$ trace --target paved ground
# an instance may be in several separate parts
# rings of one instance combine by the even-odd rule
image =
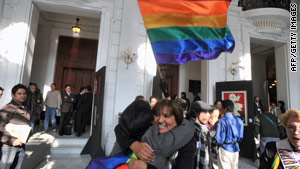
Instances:
[[[239,160],[239,169],[257,169],[259,166],[259,160],[257,160],[254,162],[252,162],[252,160],[246,158],[240,157]]]
[[[85,169],[88,164],[90,161],[90,156],[88,155],[82,155],[78,157],[66,156],[68,157],[57,157],[59,156],[54,157],[50,157],[48,158],[39,165],[36,169]]]
[[[46,158],[34,169],[85,169],[86,167],[89,163],[91,159],[89,155],[76,155],[72,154],[64,155],[59,155],[51,156],[49,152]],[[51,146],[54,138],[72,138],[76,139],[77,137],[73,134],[69,136],[60,136],[55,132],[49,132],[47,133],[39,132],[37,133],[36,133],[35,137],[33,137],[31,142],[34,142],[34,139],[39,142],[46,140],[51,140],[49,141],[48,141]],[[252,162],[252,160],[246,158],[240,157],[239,162],[239,169],[257,169],[259,165],[259,159],[254,162]],[[88,138],[89,135],[87,131],[86,133],[81,136],[81,137]],[[41,131],[41,129],[37,127],[37,131]],[[43,138],[43,140],[40,139]]]
[[[87,155],[83,155],[85,156],[75,157],[60,157],[52,158],[50,157],[39,165],[36,169],[85,169],[88,164],[90,160],[90,157]],[[257,169],[259,166],[259,160],[253,163],[251,160],[241,157],[240,158],[239,165],[239,169]]]

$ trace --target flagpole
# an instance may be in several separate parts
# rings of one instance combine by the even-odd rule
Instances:
[[[159,65],[157,63],[157,68],[161,79],[163,79],[161,71]]]

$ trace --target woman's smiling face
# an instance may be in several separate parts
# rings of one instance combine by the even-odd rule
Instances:
[[[175,117],[174,115],[170,113],[170,109],[166,106],[165,105],[159,113],[158,126],[160,133],[164,133],[169,131],[171,130],[177,126],[177,121],[176,123]]]

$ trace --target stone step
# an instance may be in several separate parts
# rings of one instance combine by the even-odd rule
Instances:
[[[73,147],[69,146],[71,147],[61,147],[51,148],[50,152],[52,153],[50,154],[54,156],[59,155],[80,155],[81,151],[82,151],[83,147]]]
[[[92,158],[88,155],[76,155],[78,156],[70,155],[58,155],[52,156],[52,155],[46,159],[39,164],[35,169],[85,169],[88,165],[91,159]]]
[[[87,138],[58,138],[54,140],[51,146],[52,148],[61,147],[61,148],[64,147],[72,147],[77,148],[75,147],[80,148],[80,147],[82,148],[84,147],[88,140]]]

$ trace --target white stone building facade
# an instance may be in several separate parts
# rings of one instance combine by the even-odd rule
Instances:
[[[50,85],[54,79],[58,36],[62,35],[94,39],[98,39],[98,48],[96,70],[106,65],[106,70],[103,123],[101,145],[108,155],[115,139],[113,129],[117,123],[118,115],[137,95],[143,95],[147,98],[151,97],[153,78],[156,73],[156,65],[140,12],[138,7],[137,0],[0,0],[0,86],[5,88],[4,95],[0,101],[1,106],[10,101],[10,91],[12,86],[18,83],[27,84],[32,81],[36,82],[44,93],[50,90]],[[251,44],[270,46],[274,49],[277,85],[277,94],[278,100],[284,100],[287,104],[287,108],[300,109],[300,65],[296,73],[290,71],[290,39],[288,27],[283,30],[274,29],[274,27],[256,27],[246,17],[251,15],[244,12],[238,5],[237,0],[233,0],[229,9],[228,18],[228,23],[237,45],[232,53],[223,53],[217,60],[192,62],[179,66],[179,92],[188,90],[188,79],[201,80],[201,98],[211,104],[215,99],[215,83],[223,81],[252,80],[259,81],[258,73],[253,70],[253,63],[257,64],[265,62],[251,55]],[[63,24],[69,17],[59,15],[70,15],[94,18],[86,21],[86,25],[93,25],[93,27],[88,27],[79,34],[75,34]],[[120,58],[120,52],[128,48],[132,48],[134,53],[138,54],[138,59],[126,68],[126,64]],[[237,61],[241,59],[241,65],[246,69],[240,69],[234,77],[230,72],[232,63]],[[62,19],[62,22],[52,22],[39,14],[43,11],[45,16],[48,12],[57,13],[57,16],[51,15],[52,19],[58,20]],[[260,87],[254,85],[254,95],[260,95]],[[297,63],[300,64],[299,53],[300,49],[298,44]],[[300,25],[298,21],[298,43],[300,36]],[[279,13],[275,9],[271,9],[275,14]],[[283,17],[288,14],[279,12]],[[192,94],[188,92],[188,97],[192,98]]]

